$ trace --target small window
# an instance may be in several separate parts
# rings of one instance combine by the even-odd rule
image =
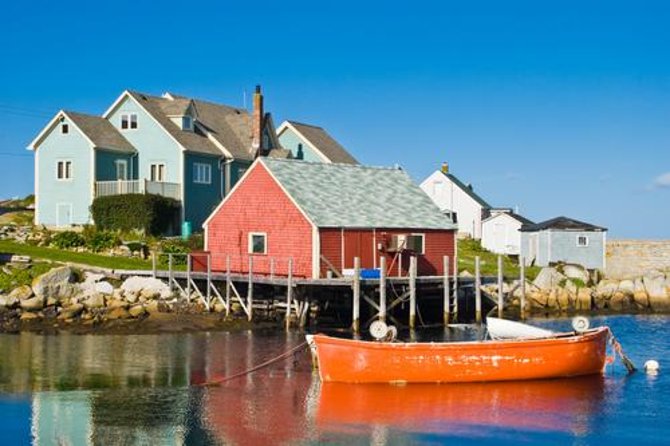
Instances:
[[[61,130],[62,134],[68,134],[69,132],[69,125],[64,123],[64,124],[61,125]]]
[[[191,117],[189,116],[183,116],[182,119],[182,129],[185,130],[192,130],[193,128],[193,122]]]
[[[211,184],[211,165],[204,163],[193,163],[193,182],[200,184]]]
[[[579,235],[581,236],[577,236],[577,246],[580,247],[587,247],[589,242],[588,237],[584,235]]]
[[[150,165],[150,181],[155,182],[164,182],[166,178],[166,169],[165,164],[161,163],[155,163]]]
[[[416,254],[425,254],[425,238],[424,234],[412,234],[407,237],[407,249],[414,252]]]
[[[249,245],[248,250],[249,254],[267,254],[267,233],[249,233]]]
[[[121,117],[121,129],[127,130],[128,129],[137,129],[138,127],[137,114],[122,114]]]
[[[72,180],[72,161],[57,161],[57,180]]]

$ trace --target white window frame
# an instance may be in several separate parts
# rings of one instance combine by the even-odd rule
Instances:
[[[576,238],[576,246],[581,248],[584,247],[588,247],[589,245],[589,236],[585,235],[577,235]],[[580,241],[581,238],[584,238],[585,242],[585,244],[581,244]]]
[[[200,184],[211,184],[211,164],[206,163],[193,162],[193,183]]]
[[[73,163],[71,159],[58,159],[56,163],[56,177],[57,181],[72,181],[73,177]],[[61,169],[61,163],[63,166],[63,177],[59,176]]]
[[[117,160],[115,161],[116,173],[116,180],[119,181],[127,181],[128,179],[128,161],[126,160]],[[119,178],[119,167],[123,165],[123,174],[124,172],[123,178]]]
[[[124,131],[133,130],[138,130],[138,117],[137,113],[122,113],[120,121],[120,129]],[[125,120],[127,123],[127,127],[123,128],[123,124]],[[133,121],[135,125],[133,128]]]
[[[248,255],[267,255],[268,249],[268,240],[267,233],[263,232],[250,232],[248,235]],[[253,252],[253,240],[254,236],[262,236],[264,239],[264,248],[263,252]]]
[[[182,115],[182,130],[192,131],[194,126],[193,125],[193,119],[192,117],[188,115],[184,115],[183,117]],[[188,120],[189,126],[185,125],[186,120]]]
[[[154,162],[150,163],[148,177],[150,181],[155,182],[166,182],[167,172],[166,163],[162,162]],[[156,167],[156,176],[152,175],[152,171],[155,165]],[[162,172],[160,168],[160,167],[162,167]]]
[[[421,238],[421,251],[419,252],[415,252],[415,254],[424,255],[425,255],[426,240],[425,239],[425,233],[413,233],[409,235],[412,236],[422,237]]]

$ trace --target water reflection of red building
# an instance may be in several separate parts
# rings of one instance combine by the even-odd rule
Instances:
[[[478,427],[496,428],[520,430],[565,432],[580,435],[588,432],[591,415],[598,409],[604,393],[604,382],[601,376],[580,378],[540,381],[492,383],[476,383],[441,385],[414,385],[402,386],[325,383],[321,385],[316,421],[319,430],[334,432],[371,431],[381,426],[412,432],[459,433],[477,432]]]

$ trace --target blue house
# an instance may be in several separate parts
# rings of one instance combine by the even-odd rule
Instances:
[[[277,130],[279,142],[283,148],[291,152],[292,157],[298,159],[303,159],[307,161],[329,163],[354,164],[359,164],[357,160],[341,145],[322,128],[317,126],[291,121],[284,121]]]
[[[89,209],[95,198],[110,195],[141,193],[159,194],[177,200],[181,206],[181,222],[190,221],[194,228],[200,228],[202,223],[258,156],[291,157],[290,151],[281,148],[270,114],[263,111],[263,97],[258,86],[254,95],[252,111],[167,93],[159,97],[133,91],[124,91],[101,117],[68,111],[59,111],[28,147],[35,152],[35,224],[51,227],[63,227],[93,223]]]

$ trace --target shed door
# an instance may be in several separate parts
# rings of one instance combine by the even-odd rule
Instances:
[[[64,226],[68,226],[72,224],[72,203],[57,203],[57,209],[56,224],[60,227]]]
[[[361,260],[361,268],[374,268],[374,250],[373,231],[351,230],[344,230],[344,260],[345,264],[344,268],[348,269],[354,267],[354,258],[358,256]]]

